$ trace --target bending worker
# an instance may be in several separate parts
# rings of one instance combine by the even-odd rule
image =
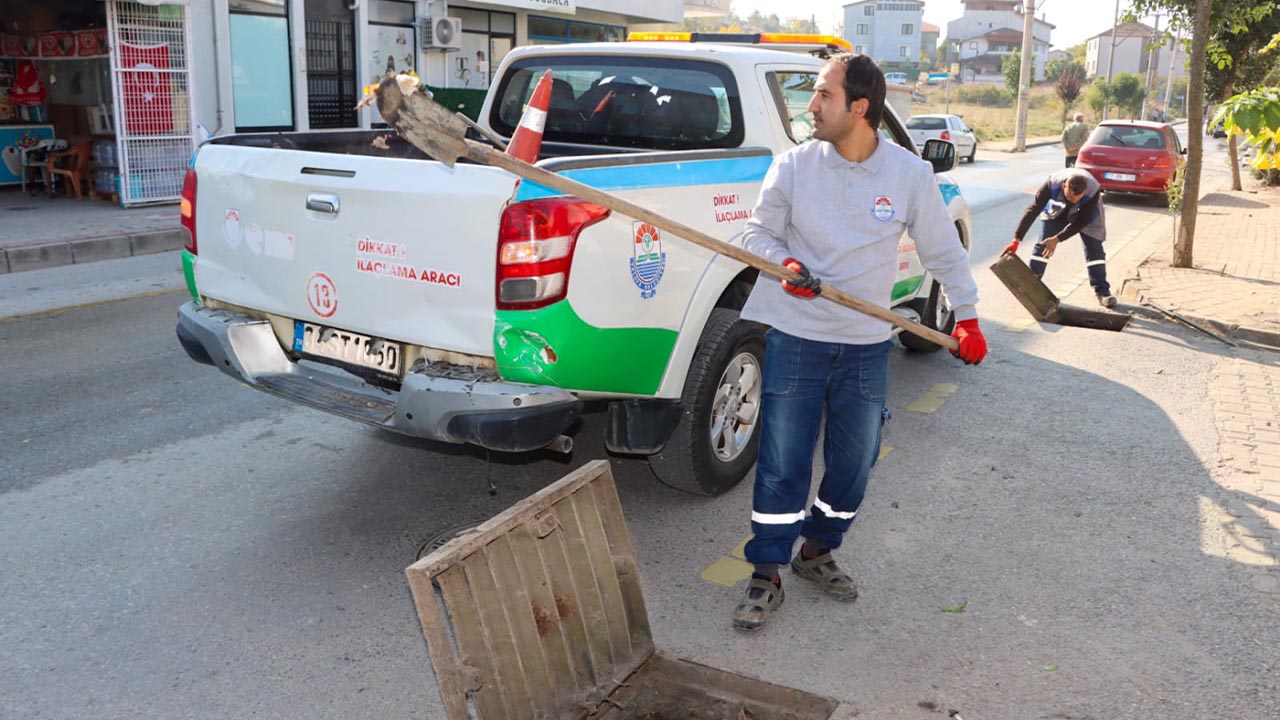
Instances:
[[[745,555],[755,571],[734,614],[734,627],[747,631],[762,627],[784,598],[779,568],[789,562],[793,574],[839,600],[850,601],[857,597],[855,583],[832,559],[862,502],[871,468],[878,455],[888,386],[890,324],[817,297],[825,284],[888,307],[898,264],[898,242],[905,230],[915,240],[920,261],[941,284],[957,319],[958,356],[967,363],[979,363],[987,352],[976,314],[977,288],[970,271],[968,258],[936,184],[931,166],[911,152],[877,135],[887,93],[883,73],[869,57],[850,54],[833,56],[820,70],[809,109],[813,117],[815,139],[774,157],[743,239],[748,250],[786,266],[802,276],[788,283],[757,281],[740,317],[768,324],[762,376],[761,434],[751,514],[752,539],[745,545]],[[824,472],[814,502],[808,503],[813,474],[812,459],[825,414]],[[802,537],[804,542],[793,560],[794,544]]]
[[[1060,242],[1080,233],[1085,251],[1085,262],[1089,280],[1100,305],[1107,308],[1115,307],[1117,300],[1111,293],[1106,276],[1106,263],[1103,245],[1106,238],[1105,218],[1101,186],[1089,172],[1078,168],[1070,168],[1053,173],[1040,188],[1020,219],[1012,241],[1001,254],[1016,254],[1021,241],[1035,221],[1038,211],[1043,222],[1040,241],[1034,247],[1029,267],[1037,277],[1042,277]]]

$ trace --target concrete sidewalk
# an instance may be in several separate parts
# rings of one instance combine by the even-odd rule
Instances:
[[[178,206],[174,204],[125,209],[109,203],[88,199],[80,200],[59,196],[51,200],[43,195],[30,196],[17,188],[0,189],[0,218],[4,218],[4,231],[0,236],[0,274],[133,256],[179,249],[185,240],[185,234],[179,226]]]

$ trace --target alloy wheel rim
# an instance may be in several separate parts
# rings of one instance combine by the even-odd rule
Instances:
[[[709,438],[716,457],[721,462],[731,462],[739,457],[746,450],[759,418],[762,380],[760,364],[755,356],[748,352],[741,352],[728,363],[718,383],[712,405],[709,426]]]

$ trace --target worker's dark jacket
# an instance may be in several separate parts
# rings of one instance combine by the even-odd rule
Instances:
[[[1076,168],[1069,168],[1053,173],[1040,188],[1031,203],[1027,206],[1018,224],[1014,237],[1021,240],[1035,221],[1037,213],[1047,222],[1066,217],[1067,227],[1057,234],[1060,240],[1065,240],[1078,232],[1100,241],[1105,241],[1106,232],[1101,187],[1091,174],[1084,170]],[[1065,198],[1064,185],[1072,175],[1083,175],[1086,181],[1086,192],[1077,203],[1069,203]]]

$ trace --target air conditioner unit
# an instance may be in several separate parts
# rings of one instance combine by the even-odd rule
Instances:
[[[428,17],[423,20],[421,29],[422,49],[427,50],[455,50],[460,48],[461,19],[456,17],[444,17],[432,18]]]

